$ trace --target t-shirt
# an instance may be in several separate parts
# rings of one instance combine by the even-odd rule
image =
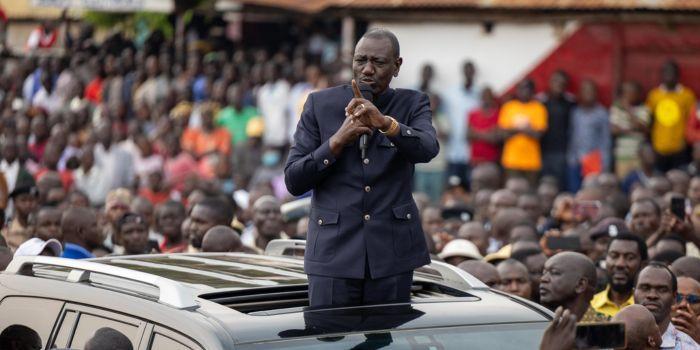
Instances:
[[[187,128],[183,134],[181,140],[181,146],[183,150],[189,151],[199,157],[211,152],[216,151],[228,155],[231,150],[231,138],[229,132],[223,128],[217,128],[210,133],[208,133],[201,129]]]
[[[517,133],[506,140],[503,147],[502,162],[503,167],[507,169],[527,171],[537,171],[541,169],[541,153],[540,144],[538,140],[523,133]],[[535,100],[524,103],[518,100],[513,100],[504,104],[500,111],[498,123],[499,127],[503,129],[512,129],[527,126],[536,131],[545,131],[547,128],[547,112],[543,104]]]
[[[498,127],[498,117],[499,111],[497,108],[486,110],[479,108],[468,114],[468,121],[469,129],[478,132],[485,132],[493,130]],[[486,162],[495,162],[498,158],[500,149],[497,143],[492,143],[481,140],[473,140],[471,143],[471,163],[476,164]]]
[[[660,86],[654,89],[649,93],[646,104],[652,112],[654,117],[651,132],[652,145],[655,151],[663,155],[668,155],[680,152],[684,149],[686,145],[684,137],[687,120],[690,113],[695,102],[695,96],[691,90],[679,84],[674,90],[667,90],[664,86]]]
[[[246,128],[248,121],[254,117],[259,116],[259,113],[255,107],[248,106],[239,111],[237,111],[233,106],[228,106],[220,111],[217,117],[217,125],[225,127],[229,131],[233,145],[243,142],[247,140]]]

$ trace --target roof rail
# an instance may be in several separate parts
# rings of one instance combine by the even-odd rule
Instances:
[[[449,264],[431,259],[431,264],[423,266],[421,269],[431,269],[437,272],[442,278],[446,282],[450,283],[463,289],[489,289],[489,287],[481,281],[465,271]],[[306,244],[306,240],[284,239],[276,239],[269,242],[265,250],[265,255],[276,256],[282,256],[285,250],[290,249],[305,249]]]
[[[459,287],[462,289],[489,289],[489,287],[481,281],[465,271],[455,266],[442,262],[431,259],[431,263],[420,268],[423,269],[431,269],[436,271],[440,274],[444,281]]]
[[[80,283],[89,281],[91,273],[95,273],[134,281],[154,286],[159,289],[159,302],[179,309],[194,309],[199,307],[194,295],[187,287],[180,283],[172,280],[155,275],[128,269],[95,262],[62,258],[41,256],[16,256],[11,262],[5,271],[5,274],[26,275],[26,268],[33,265],[43,265],[57,267],[62,267],[71,269],[66,279],[67,282]]]
[[[285,251],[290,250],[305,250],[306,244],[306,240],[292,239],[274,239],[268,243],[265,249],[264,254],[270,256],[284,256]]]

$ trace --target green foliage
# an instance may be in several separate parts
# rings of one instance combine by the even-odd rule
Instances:
[[[148,12],[123,13],[89,11],[84,14],[84,20],[99,28],[113,28],[119,26],[124,29],[128,34],[133,35],[142,30],[150,32],[157,30],[161,30],[167,39],[173,38],[174,30],[173,25],[169,22],[168,14]]]

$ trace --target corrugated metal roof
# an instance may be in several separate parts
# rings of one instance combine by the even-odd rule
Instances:
[[[275,7],[310,13],[318,12],[329,8],[374,9],[409,9],[432,8],[466,8],[489,9],[511,9],[516,10],[520,9],[535,10],[603,10],[607,9],[620,10],[700,10],[700,0],[386,0],[382,1],[372,0],[242,0],[241,2],[247,4]]]

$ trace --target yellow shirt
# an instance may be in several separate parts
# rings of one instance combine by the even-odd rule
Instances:
[[[539,140],[522,133],[518,133],[506,140],[504,144],[502,156],[502,164],[506,169],[528,171],[537,171],[541,169],[541,152]],[[535,100],[525,103],[518,100],[512,100],[503,105],[500,112],[498,123],[499,127],[503,129],[508,129],[521,128],[527,126],[536,131],[545,131],[547,128],[547,112],[545,106],[541,103]]]
[[[595,294],[590,303],[594,310],[600,313],[610,317],[614,317],[621,309],[627,306],[634,304],[634,299],[632,294],[623,304],[619,305],[615,304],[608,296],[610,289],[610,285],[608,285],[605,290]]]
[[[685,130],[688,117],[691,113],[696,99],[693,92],[689,89],[679,84],[675,90],[668,90],[662,86],[657,87],[650,92],[647,98],[646,104],[653,113],[654,117],[651,132],[651,139],[654,150],[660,154],[665,155],[673,154],[682,151],[685,147]]]

